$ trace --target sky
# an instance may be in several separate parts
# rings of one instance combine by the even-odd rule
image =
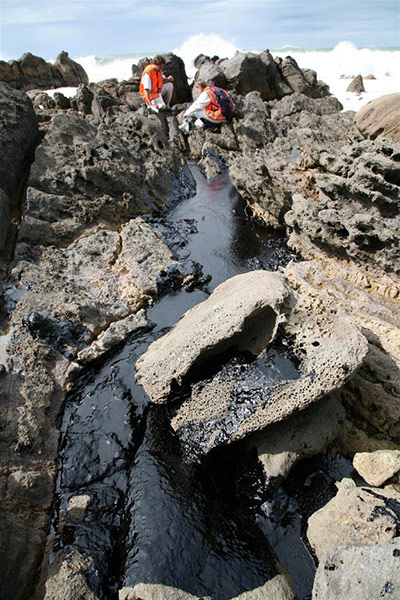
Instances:
[[[287,45],[311,48],[330,48],[342,41],[350,41],[358,47],[400,47],[400,0],[150,0],[0,0],[0,60],[19,59],[25,51],[46,59],[55,58],[60,51],[66,50],[72,58],[80,56],[167,52],[179,47],[191,36],[199,34],[216,34],[243,50],[277,49]]]

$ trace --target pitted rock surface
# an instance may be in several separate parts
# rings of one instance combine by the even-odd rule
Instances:
[[[234,370],[232,374],[221,371],[208,382],[198,388],[194,387],[191,394],[175,412],[171,424],[181,438],[191,447],[195,445],[204,453],[216,446],[241,439],[270,425],[283,420],[320,399],[328,393],[341,387],[359,367],[367,352],[368,346],[366,339],[350,320],[338,319],[328,313],[312,313],[304,297],[299,299],[297,305],[288,316],[284,328],[292,340],[292,350],[299,360],[299,378],[267,383],[265,376],[252,367],[242,367],[244,382],[238,385],[238,373]]]
[[[278,274],[261,271],[255,271],[236,276],[217,287],[209,298],[186,313],[169,333],[152,343],[147,351],[138,361],[136,367],[137,380],[142,385],[153,402],[165,403],[175,384],[182,385],[189,370],[212,358],[217,357],[234,347],[251,352],[256,355],[262,351],[273,336],[290,295],[282,277]]]
[[[372,546],[386,542],[397,536],[400,519],[400,493],[393,488],[387,487],[383,489],[367,486],[357,487],[352,479],[344,479],[337,483],[338,491],[337,495],[308,519],[307,537],[319,560],[322,560],[325,554],[341,544],[368,545]]]
[[[393,593],[398,591],[400,587],[400,541],[398,537],[386,543],[371,546],[359,545],[347,545],[336,548],[328,552],[319,564],[315,578],[312,595],[312,600],[341,600],[345,597],[349,600],[364,600],[368,598],[379,598],[387,596],[389,599]]]

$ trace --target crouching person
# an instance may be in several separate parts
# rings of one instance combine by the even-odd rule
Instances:
[[[156,55],[152,63],[146,66],[142,73],[139,90],[142,98],[150,108],[157,112],[160,109],[170,110],[170,104],[173,92],[173,76],[165,77],[162,72],[162,70],[166,62],[163,56]]]
[[[183,122],[180,128],[183,133],[189,133],[189,121],[194,121],[195,127],[201,129],[205,127],[205,123],[210,123],[216,127],[225,121],[225,117],[218,102],[217,96],[212,88],[207,85],[205,81],[201,80],[196,80],[195,87],[199,93],[198,97],[184,113]]]

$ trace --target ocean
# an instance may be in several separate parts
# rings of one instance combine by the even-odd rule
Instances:
[[[268,49],[274,57],[292,56],[301,68],[311,68],[317,72],[318,78],[329,85],[331,93],[338,98],[346,110],[357,110],[371,100],[389,93],[400,93],[400,48],[358,48],[349,41],[342,41],[333,48],[308,49],[289,46]],[[194,59],[201,53],[211,56],[232,57],[237,50],[257,53],[268,48],[268,44],[263,48],[237,48],[233,44],[217,35],[199,34],[191,37],[178,48],[166,50],[175,53],[183,59],[188,77],[193,78],[195,74]],[[91,82],[96,82],[109,78],[116,78],[121,81],[131,78],[131,65],[145,56],[154,56],[155,52],[106,56],[85,56],[71,57],[83,66],[87,73]],[[374,77],[374,79],[364,79],[365,92],[359,96],[346,91],[352,79],[359,74]],[[75,88],[64,88],[64,94],[72,96],[75,92]]]

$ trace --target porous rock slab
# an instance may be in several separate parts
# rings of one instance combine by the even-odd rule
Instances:
[[[389,542],[372,546],[340,546],[328,552],[323,561],[320,562],[314,581],[312,600],[358,600],[363,600],[383,597],[388,594],[387,598],[398,595],[400,590],[400,538],[395,538]]]
[[[216,357],[233,347],[259,354],[273,337],[285,305],[289,298],[290,292],[281,275],[264,271],[255,271],[233,277],[217,287],[209,298],[187,312],[169,333],[152,343],[145,354],[138,361],[136,367],[137,379],[154,403],[166,403],[174,382],[182,384],[190,368],[211,358]]]
[[[208,596],[200,598],[197,596],[175,588],[161,584],[149,584],[141,583],[131,587],[125,587],[119,591],[119,600],[213,600]],[[287,574],[282,572],[277,575],[260,587],[245,592],[229,600],[295,600],[296,596],[290,579]]]
[[[293,339],[293,351],[301,361],[299,369],[300,377],[296,379],[289,378],[276,384],[266,392],[266,381],[261,378],[255,385],[255,394],[250,391],[250,403],[248,384],[243,385],[243,391],[237,384],[237,375],[225,376],[218,373],[198,389],[194,386],[191,396],[180,405],[171,421],[172,426],[182,440],[187,441],[191,447],[206,453],[216,446],[241,439],[270,425],[282,421],[294,413],[307,407],[329,393],[341,387],[360,365],[367,352],[367,340],[359,330],[350,320],[319,312],[308,303],[307,296],[298,297],[284,326],[287,335]]]
[[[378,450],[378,451],[367,453],[362,452],[355,455],[353,461],[353,466],[364,479],[370,484],[374,486],[380,486],[396,474],[400,469],[400,450]]]
[[[319,560],[323,558],[325,554],[341,544],[368,545],[373,545],[387,542],[397,536],[399,518],[396,509],[400,501],[400,493],[391,487],[381,489],[368,486],[358,487],[352,479],[344,479],[336,484],[338,488],[338,494],[327,503],[324,507],[312,514],[308,521],[307,537]]]

